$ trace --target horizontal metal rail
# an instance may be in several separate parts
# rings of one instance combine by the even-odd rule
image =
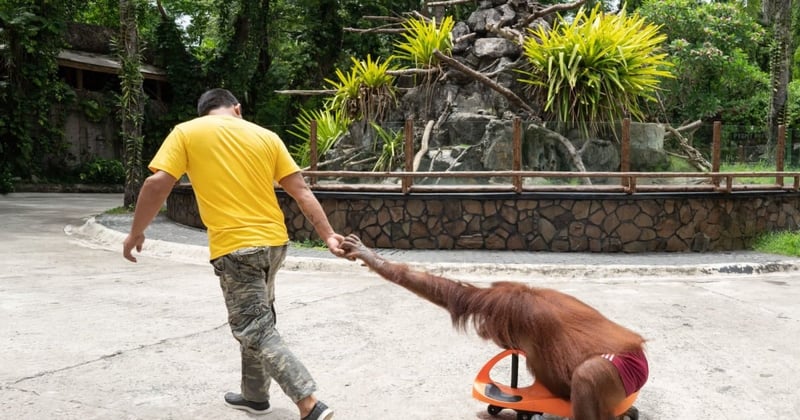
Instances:
[[[312,186],[314,190],[337,191],[432,192],[483,192],[623,192],[629,194],[640,192],[695,192],[774,191],[800,191],[800,172],[569,172],[547,171],[471,171],[449,172],[371,172],[349,171],[304,171],[303,175],[317,180]],[[561,179],[602,178],[615,178],[627,180],[626,183],[612,185],[604,184],[575,185],[569,184],[525,184],[523,180],[531,178]],[[492,179],[494,183],[488,184],[415,184],[407,181],[420,178],[439,179]],[[638,180],[675,179],[690,178],[692,182],[668,184],[641,184]],[[775,178],[775,183],[735,183],[736,178]],[[341,182],[344,180],[360,179],[397,180],[397,183],[353,183]],[[783,185],[784,178],[794,179],[790,185]],[[515,183],[515,179],[523,179],[521,186]],[[335,178],[328,182],[318,180],[326,178]],[[507,178],[507,182],[497,182],[503,178]]]
[[[572,192],[623,192],[629,194],[640,192],[690,192],[699,191],[729,193],[736,191],[798,191],[800,187],[800,172],[784,172],[785,126],[779,125],[776,152],[776,170],[772,172],[720,172],[721,122],[715,121],[713,127],[712,163],[710,172],[630,172],[630,119],[622,120],[621,159],[620,172],[530,171],[521,170],[522,143],[521,120],[515,117],[512,136],[512,170],[498,171],[414,172],[412,161],[414,152],[413,123],[409,118],[405,125],[405,162],[403,171],[377,172],[345,171],[326,171],[317,169],[316,121],[312,121],[310,142],[311,148],[311,166],[303,172],[313,190],[340,191],[380,191],[409,193],[416,192]],[[436,179],[474,179],[489,180],[478,184],[446,184],[414,183],[421,178]],[[692,182],[674,182],[670,184],[642,184],[641,180],[672,179],[687,178]],[[751,183],[735,182],[737,178],[775,178],[773,183]],[[524,182],[531,178],[558,179],[568,180],[563,184]],[[616,185],[594,183],[590,181],[597,178],[618,179]],[[377,183],[351,183],[351,179],[382,179]],[[794,181],[788,187],[784,183],[784,178],[790,178]],[[320,182],[320,178],[333,178],[339,180]],[[387,180],[398,180],[397,184]],[[576,180],[580,185],[573,184]]]

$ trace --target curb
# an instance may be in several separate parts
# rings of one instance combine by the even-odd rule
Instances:
[[[643,278],[653,278],[669,276],[682,277],[741,276],[800,271],[800,261],[775,261],[763,263],[729,263],[674,265],[574,264],[465,263],[429,263],[405,262],[409,267],[452,278],[459,275],[505,277],[536,276],[562,280],[573,279],[584,281],[615,279],[633,281]],[[126,234],[109,228],[96,221],[95,217],[91,217],[82,226],[65,225],[64,232],[80,245],[92,248],[119,252]],[[209,256],[207,246],[191,245],[155,239],[146,239],[141,256],[168,259],[193,264],[208,264]],[[292,271],[364,272],[368,270],[359,263],[333,257],[289,256],[285,259],[282,269]]]

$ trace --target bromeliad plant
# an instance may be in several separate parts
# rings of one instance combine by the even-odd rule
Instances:
[[[381,142],[381,152],[372,171],[391,171],[395,166],[399,164],[403,154],[404,138],[402,130],[396,131],[389,129],[385,129],[372,121],[371,125]]]
[[[372,121],[381,119],[385,111],[392,106],[395,100],[394,79],[390,74],[392,58],[387,59],[382,64],[380,58],[373,61],[369,54],[365,60],[358,60],[351,56],[353,65],[348,73],[336,69],[337,80],[325,79],[336,91],[333,98],[327,106],[331,109],[340,109],[350,118]]]
[[[312,121],[317,121],[317,154],[321,157],[336,144],[336,143],[347,131],[351,121],[344,114],[341,110],[333,110],[329,109],[310,111],[304,109],[294,126],[288,132],[300,141],[290,147],[290,152],[297,163],[302,167],[307,167],[310,163],[310,149],[311,129]]]
[[[452,37],[451,32],[454,26],[454,19],[450,16],[446,16],[438,26],[435,18],[429,21],[421,19],[411,19],[402,24],[405,31],[402,35],[404,40],[395,44],[396,52],[394,56],[399,59],[409,61],[415,68],[430,68],[438,65],[438,60],[433,52],[437,50],[448,55],[452,49]]]
[[[578,127],[586,134],[597,129],[602,122],[617,122],[626,114],[641,120],[643,115],[640,101],[655,101],[661,78],[673,77],[667,68],[670,64],[666,59],[666,54],[660,51],[660,45],[666,38],[658,32],[659,27],[648,24],[638,15],[627,16],[623,11],[617,14],[604,14],[599,3],[589,14],[582,7],[572,21],[561,18],[552,30],[548,31],[542,28],[531,30],[531,36],[523,44],[523,53],[531,69],[520,71],[523,75],[519,80],[532,86],[535,95],[542,103],[545,114],[562,122],[571,123]]]

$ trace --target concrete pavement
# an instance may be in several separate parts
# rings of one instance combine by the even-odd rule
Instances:
[[[203,234],[161,220],[148,231],[148,241],[137,265],[121,258],[121,238],[129,220],[99,214],[122,203],[121,195],[63,194],[13,194],[0,197],[0,335],[0,419],[241,419],[252,417],[222,405],[223,392],[236,389],[239,374],[238,349],[225,322],[225,309],[202,242]],[[800,418],[800,316],[797,259],[755,253],[619,255],[381,250],[387,257],[479,284],[501,279],[516,279],[569,292],[647,337],[652,374],[637,403],[644,419]],[[319,382],[319,395],[337,410],[337,419],[489,419],[485,405],[471,398],[470,387],[479,368],[499,350],[469,334],[454,332],[444,311],[385,281],[356,264],[331,257],[326,251],[293,248],[277,285],[279,330]],[[277,386],[272,386],[274,412],[263,419],[296,419],[296,411]],[[505,410],[499,419],[515,418]]]

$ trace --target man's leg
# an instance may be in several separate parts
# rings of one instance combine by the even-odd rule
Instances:
[[[245,399],[256,401],[265,401],[268,397],[269,376],[275,379],[287,395],[296,403],[312,395],[316,386],[308,371],[286,346],[275,327],[275,315],[272,305],[274,298],[274,282],[275,274],[285,256],[286,247],[260,247],[241,249],[214,261],[213,265],[220,278],[220,282],[228,309],[230,326],[234,336],[242,345],[243,363],[242,392]]]

